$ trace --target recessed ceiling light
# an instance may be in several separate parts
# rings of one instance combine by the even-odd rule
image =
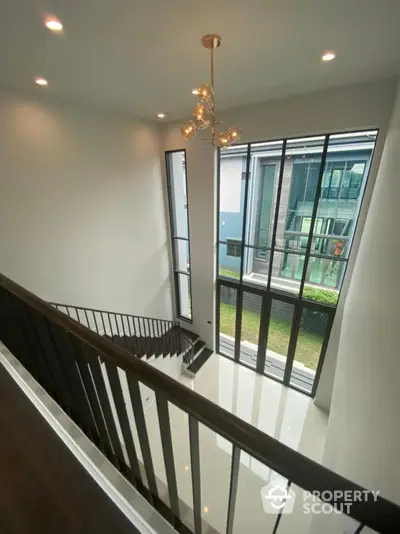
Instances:
[[[46,86],[48,85],[48,81],[45,78],[41,77],[36,77],[35,79],[35,83],[38,85],[42,86]]]
[[[203,509],[204,512],[207,513],[208,513],[209,509],[206,505]]]
[[[322,60],[325,61],[329,61],[333,60],[336,56],[336,54],[332,51],[326,51],[322,56]]]
[[[57,18],[53,17],[47,17],[45,21],[45,26],[50,30],[56,32],[60,32],[63,30],[63,26],[62,24]]]
[[[163,119],[165,117],[165,113],[158,113],[157,116],[158,118]]]
[[[192,92],[193,95],[198,95],[198,89],[193,89]]]
[[[184,469],[187,473],[189,470],[189,466],[185,465],[184,468]]]

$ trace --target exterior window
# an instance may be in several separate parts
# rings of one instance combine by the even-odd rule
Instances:
[[[276,169],[276,164],[267,164],[262,166],[262,173],[261,190],[259,196],[258,216],[257,225],[257,247],[265,247],[268,241],[271,230],[271,224],[272,206],[274,185]],[[259,248],[257,250],[257,256],[262,259],[266,257],[266,251]]]
[[[318,382],[319,362],[326,348],[347,264],[378,131],[367,131],[236,145],[219,150],[218,262],[217,287],[217,347],[225,354],[261,373],[269,374],[289,385],[313,394]],[[234,302],[229,299],[234,294]]]
[[[178,317],[191,322],[192,318],[191,276],[190,261],[190,245],[188,213],[186,167],[185,150],[174,151],[166,152],[166,166],[168,189],[172,244],[172,252],[174,272],[174,281],[176,304],[176,308]]]
[[[241,257],[241,240],[235,239],[229,239],[228,237],[227,242],[227,255],[233,257]]]

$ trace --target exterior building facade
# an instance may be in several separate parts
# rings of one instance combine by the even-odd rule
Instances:
[[[357,218],[361,204],[376,137],[375,133],[369,132],[332,136],[325,165],[311,251],[313,257],[307,270],[306,284],[339,291],[344,276],[345,264],[342,260],[348,256]],[[295,289],[301,280],[318,178],[322,148],[316,137],[311,144],[307,139],[307,146],[302,145],[302,139],[288,141],[284,166],[276,238],[276,250],[272,273],[272,285],[290,291]],[[280,167],[280,148],[274,146],[275,142],[253,144],[250,162],[250,180],[247,203],[247,214],[246,243],[252,243],[253,247],[247,248],[244,256],[243,277],[250,282],[263,284],[269,270],[268,252],[272,238],[273,226],[273,217],[276,207]],[[245,209],[244,188],[247,155],[242,147],[232,147],[221,152],[220,169],[221,190],[219,239],[228,244],[220,250],[220,273],[233,278],[239,278],[242,237],[241,223]]]

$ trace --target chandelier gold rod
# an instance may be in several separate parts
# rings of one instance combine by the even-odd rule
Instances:
[[[192,92],[199,95],[199,101],[192,113],[197,121],[189,120],[181,129],[182,135],[187,139],[191,139],[196,135],[196,131],[210,128],[212,144],[219,147],[227,147],[240,139],[241,132],[239,128],[235,126],[231,127],[225,132],[217,133],[217,125],[221,124],[221,121],[217,121],[216,115],[215,94],[215,49],[221,45],[221,37],[216,34],[206,34],[201,40],[203,46],[210,50],[210,83],[201,85],[197,91]]]
[[[211,123],[212,137],[213,143],[215,143],[216,135],[215,112],[215,102],[214,79],[214,52],[215,48],[213,46],[210,50],[211,58],[211,62],[210,60],[211,66]]]

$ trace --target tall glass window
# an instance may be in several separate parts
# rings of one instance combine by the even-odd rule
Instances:
[[[172,243],[172,252],[174,272],[175,291],[177,315],[181,318],[188,321],[192,322],[192,309],[190,255],[190,244],[188,214],[186,167],[185,150],[179,150],[166,152],[166,169],[167,177]]]
[[[245,144],[219,149],[218,266],[217,285],[221,297],[217,303],[217,317],[226,330],[220,340],[220,350],[225,353],[229,346],[229,355],[239,362],[309,393],[315,392],[347,264],[377,137],[377,131],[363,131]],[[225,298],[226,287],[237,296],[235,307],[228,308]]]

